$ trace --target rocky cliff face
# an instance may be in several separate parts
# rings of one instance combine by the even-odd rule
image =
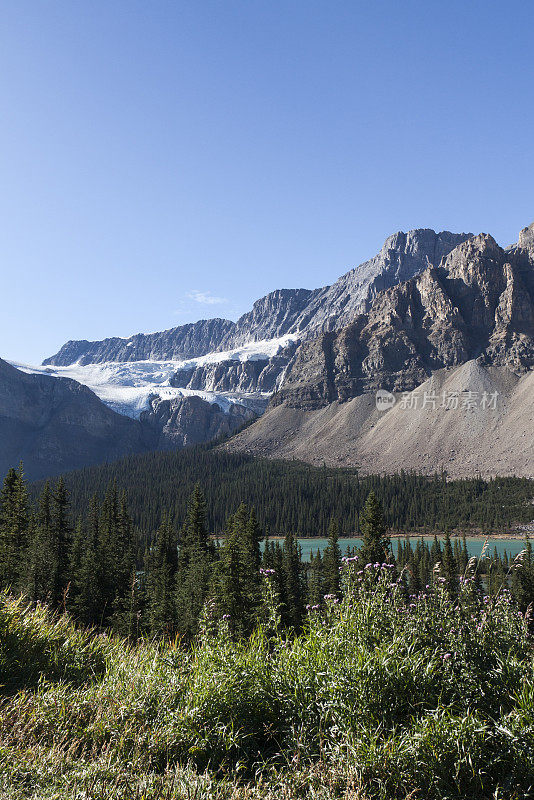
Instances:
[[[335,401],[343,402],[360,394],[380,388],[399,391],[412,389],[438,369],[455,366],[477,358],[483,364],[509,367],[518,374],[534,368],[534,293],[532,287],[534,264],[525,247],[506,252],[488,235],[482,234],[463,242],[443,258],[439,267],[430,267],[419,275],[379,294],[367,314],[362,314],[340,331],[326,333],[301,345],[286,375],[282,389],[273,399],[274,404],[284,403],[295,407],[317,408]]]
[[[43,365],[67,366],[77,362],[83,365],[106,362],[154,361],[183,360],[204,355],[218,348],[225,336],[235,328],[235,323],[229,320],[217,319],[203,320],[164,331],[151,334],[137,334],[128,339],[124,339],[116,337],[94,342],[84,341],[69,341],[52,357],[45,359]]]
[[[41,375],[27,375],[0,359],[0,474],[5,474],[9,468],[23,460],[26,473],[32,479],[59,474],[68,470],[112,460],[127,454],[153,448],[155,440],[150,431],[144,431],[138,422],[117,414],[106,406],[86,387],[72,380]]]
[[[321,289],[279,289],[255,302],[251,311],[243,315],[236,323],[224,319],[204,320],[155,334],[138,334],[128,339],[111,338],[100,342],[72,341],[65,344],[57,354],[45,360],[44,364],[64,366],[78,362],[84,364],[112,361],[178,360],[201,356],[213,351],[226,351],[248,342],[277,338],[289,333],[305,338],[322,330],[333,330],[347,324],[358,314],[366,310],[377,293],[418,274],[430,266],[435,265],[458,244],[469,238],[471,234],[436,233],[429,229],[418,229],[407,233],[399,232],[388,238],[379,253],[373,258],[348,272],[332,285]]]
[[[296,343],[291,343],[270,358],[247,360],[230,359],[212,363],[207,363],[197,366],[191,365],[178,369],[170,381],[171,386],[185,389],[218,392],[226,392],[248,394],[271,394],[279,388],[291,359],[295,352],[297,347]]]
[[[472,234],[456,234],[446,231],[438,233],[430,229],[416,229],[407,233],[398,232],[389,237],[378,254],[345,274],[331,286],[316,291],[303,312],[287,332],[305,331],[309,334],[323,330],[339,329],[353,321],[356,316],[368,310],[373,300],[379,292],[405,281],[419,274],[429,267],[438,265],[443,257],[461,243],[470,238]]]
[[[210,403],[195,395],[167,400],[155,396],[151,401],[151,408],[141,414],[141,425],[151,431],[155,442],[154,449],[163,450],[174,449],[203,443],[230,434],[257,416],[252,410],[241,405],[232,403],[225,409],[216,403]]]

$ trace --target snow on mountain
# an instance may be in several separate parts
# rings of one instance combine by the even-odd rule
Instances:
[[[68,377],[90,388],[104,403],[115,411],[131,418],[138,419],[143,411],[148,409],[150,398],[156,395],[163,400],[192,396],[197,396],[211,404],[217,403],[226,413],[232,404],[242,405],[257,412],[264,407],[267,393],[216,392],[174,387],[170,384],[177,370],[196,368],[228,361],[259,361],[271,358],[297,339],[291,334],[275,339],[247,343],[237,348],[223,352],[212,352],[199,357],[186,360],[107,362],[88,364],[75,363],[67,366],[33,366],[11,362],[18,369],[29,374],[45,374],[57,377]]]

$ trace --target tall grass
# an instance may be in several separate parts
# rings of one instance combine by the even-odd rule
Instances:
[[[462,583],[459,600],[451,600],[438,580],[437,588],[407,599],[387,564],[359,570],[357,563],[345,564],[345,600],[330,599],[324,611],[311,610],[304,634],[290,639],[277,627],[275,609],[270,608],[268,625],[257,630],[248,642],[233,642],[227,624],[205,621],[200,638],[189,652],[165,643],[145,643],[132,648],[120,640],[76,631],[66,618],[50,618],[42,608],[31,610],[18,601],[4,599],[0,616],[2,663],[10,664],[13,685],[13,664],[26,646],[33,654],[18,681],[21,690],[4,701],[0,723],[0,769],[5,797],[161,797],[280,798],[287,797],[377,799],[527,798],[534,795],[534,691],[533,652],[525,621],[504,590],[495,600],[481,597],[468,575]],[[43,676],[36,687],[36,671]]]

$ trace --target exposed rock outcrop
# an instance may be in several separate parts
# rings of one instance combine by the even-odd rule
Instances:
[[[23,460],[26,473],[32,479],[54,475],[73,469],[116,459],[126,454],[142,451],[154,447],[155,439],[135,421],[116,413],[103,404],[90,389],[70,379],[26,374],[0,359],[0,474],[5,474],[9,468]]]
[[[353,320],[356,315],[366,310],[374,297],[381,291],[418,274],[430,266],[435,265],[458,244],[469,238],[472,234],[437,233],[429,229],[418,229],[407,233],[399,232],[389,237],[376,256],[348,272],[332,285],[319,289],[281,289],[274,291],[255,302],[251,311],[243,315],[236,323],[222,319],[205,320],[153,334],[137,334],[129,339],[111,338],[99,342],[69,341],[53,356],[45,360],[44,364],[64,366],[77,362],[84,364],[110,361],[179,360],[201,356],[213,351],[225,351],[239,346],[246,342],[273,339],[292,333],[303,339],[320,331],[337,329]]]
[[[229,320],[215,318],[210,320],[202,320],[165,331],[149,334],[140,333],[126,339],[116,337],[94,342],[84,341],[69,341],[52,357],[45,359],[43,365],[67,366],[77,362],[81,364],[113,362],[181,360],[201,356],[217,349],[226,335],[235,328],[235,323]]]
[[[272,358],[243,360],[235,359],[203,364],[199,366],[185,366],[177,371],[172,378],[170,383],[174,387],[216,392],[251,393],[259,393],[270,394],[276,391],[281,384],[283,377],[297,346],[295,343],[291,343]]]
[[[438,369],[455,366],[475,358],[488,365],[506,366],[520,374],[534,367],[534,298],[530,279],[534,262],[523,262],[523,256],[502,250],[490,235],[482,234],[465,241],[444,257],[439,267],[431,267],[416,277],[383,292],[377,296],[368,313],[358,316],[353,323],[337,332],[328,332],[301,345],[286,374],[282,389],[273,399],[273,403],[305,408],[316,408],[336,401],[343,402],[363,393],[381,388],[400,391],[412,389]]]
[[[252,410],[241,405],[232,403],[225,409],[216,403],[210,403],[195,395],[167,400],[157,397],[151,398],[151,410],[142,412],[140,421],[142,425],[152,431],[155,442],[155,449],[163,450],[174,449],[203,443],[231,433],[257,416]]]

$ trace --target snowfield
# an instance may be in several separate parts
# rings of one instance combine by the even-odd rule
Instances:
[[[170,387],[171,377],[180,369],[219,363],[228,360],[246,361],[267,359],[272,357],[298,337],[287,335],[281,338],[248,343],[236,349],[223,352],[213,352],[197,358],[179,361],[150,361],[110,362],[81,365],[77,363],[67,366],[32,366],[10,361],[14,367],[24,372],[70,378],[88,387],[108,406],[118,413],[137,419],[143,411],[149,408],[150,397],[156,395],[164,399],[170,399],[195,395],[211,403],[216,403],[226,412],[233,402],[259,411],[258,399],[262,397],[266,399],[268,395],[248,395],[240,393],[221,393]]]

